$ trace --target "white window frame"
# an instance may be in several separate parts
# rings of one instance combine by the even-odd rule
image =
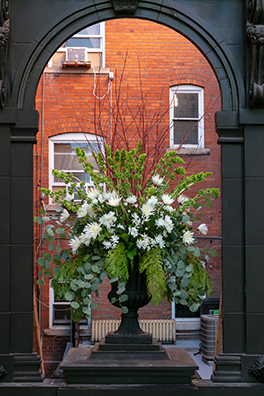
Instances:
[[[66,324],[55,324],[53,323],[54,319],[54,311],[56,304],[61,305],[65,305],[65,309],[66,307],[70,309],[70,302],[56,302],[54,296],[54,291],[50,284],[49,287],[49,329],[61,327],[63,328],[68,327],[70,326],[70,322]]]
[[[204,88],[193,85],[178,85],[170,88],[170,148],[176,149],[180,147],[185,148],[204,148]],[[192,118],[181,118],[181,120],[193,120],[198,122],[198,144],[185,144],[187,143],[179,144],[174,144],[174,122],[178,122],[174,118],[174,101],[175,93],[198,93],[198,119]]]
[[[52,192],[52,186],[63,188],[62,189],[66,186],[63,181],[59,182],[53,182],[53,177],[52,171],[54,168],[54,143],[64,143],[75,142],[80,143],[80,148],[83,143],[87,143],[88,140],[91,143],[101,143],[99,138],[96,135],[84,133],[63,133],[65,134],[56,135],[49,138],[49,188]],[[87,187],[93,187],[94,184],[91,182],[86,184]],[[50,198],[49,204],[52,205],[52,199]]]
[[[85,38],[83,39],[90,38],[100,38],[101,40],[101,44],[100,48],[77,47],[72,47],[75,48],[86,48],[86,60],[89,52],[100,53],[98,52],[102,53],[102,68],[105,68],[105,22],[100,22],[100,34],[98,35],[84,35],[77,33],[71,37],[74,38],[74,37],[81,38]],[[66,53],[66,47],[60,47],[56,52]],[[48,67],[52,67],[52,58],[51,58],[48,63]],[[84,28],[80,30],[81,32]]]

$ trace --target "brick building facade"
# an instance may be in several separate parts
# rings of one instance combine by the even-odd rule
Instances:
[[[182,36],[166,27],[151,22],[129,19],[119,19],[105,22],[105,47],[104,54],[97,57],[93,54],[91,68],[81,66],[77,67],[60,67],[60,56],[51,67],[47,67],[40,81],[36,97],[36,107],[40,115],[40,129],[37,137],[38,142],[35,148],[34,161],[35,177],[34,190],[35,214],[39,213],[39,209],[44,205],[48,212],[54,210],[54,206],[40,195],[40,187],[49,187],[51,157],[49,142],[50,138],[64,134],[94,134],[94,106],[102,106],[102,120],[109,129],[109,118],[111,114],[111,107],[122,73],[122,90],[127,93],[127,102],[131,108],[136,106],[137,98],[144,94],[146,105],[150,114],[161,111],[165,114],[160,123],[159,130],[168,130],[162,149],[163,153],[171,148],[171,143],[169,130],[171,97],[170,92],[173,87],[197,87],[203,91],[203,143],[194,149],[192,144],[182,146],[180,153],[186,164],[186,169],[189,174],[201,171],[209,171],[213,173],[202,187],[211,186],[220,188],[220,148],[217,144],[214,116],[215,112],[220,109],[220,90],[215,76],[209,64],[193,44]],[[42,338],[43,352],[47,377],[51,373],[62,356],[69,332],[68,326],[51,326],[49,305],[50,295],[48,283],[37,292],[39,304],[39,315]],[[200,238],[199,242],[206,248],[215,248],[219,254],[210,260],[207,269],[213,284],[213,296],[219,297],[221,286],[221,200],[218,199],[211,210],[207,210],[204,219],[209,229],[208,236]],[[92,312],[92,319],[100,319],[119,318],[120,314],[119,310],[110,305],[106,297],[109,290],[109,285],[106,280],[100,287],[100,306]],[[166,319],[172,316],[172,306],[165,301],[158,307],[148,305],[140,310],[140,317],[145,318]],[[36,227],[35,259],[46,247],[40,243],[43,232],[42,227]],[[109,82],[109,73],[113,73],[112,91]],[[137,140],[136,134],[129,136],[130,142]]]

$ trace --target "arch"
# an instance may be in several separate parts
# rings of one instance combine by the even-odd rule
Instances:
[[[191,41],[203,54],[210,64],[216,74],[222,94],[222,110],[229,110],[234,111],[245,106],[245,97],[243,81],[241,74],[233,55],[224,41],[212,28],[209,24],[186,8],[176,3],[172,5],[158,5],[154,0],[149,2],[148,8],[139,5],[133,17],[152,21],[167,26],[181,34]],[[120,17],[115,14],[111,1],[99,4],[89,4],[85,3],[82,7],[76,6],[57,17],[55,21],[40,32],[26,53],[18,70],[13,89],[13,105],[18,109],[34,109],[34,102],[37,85],[45,66],[52,55],[65,40],[84,27],[107,20]],[[123,12],[121,18],[132,18],[131,14]]]

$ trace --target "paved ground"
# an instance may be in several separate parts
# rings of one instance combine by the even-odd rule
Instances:
[[[165,349],[166,348],[178,348],[185,349],[190,355],[192,357],[199,367],[198,373],[202,379],[210,379],[211,377],[212,372],[213,362],[208,363],[207,365],[202,359],[202,355],[201,353],[197,353],[200,349],[200,345],[201,341],[198,339],[190,339],[188,340],[176,340],[176,341],[175,345],[171,344],[164,344]]]

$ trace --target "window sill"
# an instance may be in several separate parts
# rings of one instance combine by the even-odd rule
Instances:
[[[63,337],[64,336],[70,336],[71,332],[71,328],[69,325],[61,326],[54,326],[48,329],[44,329],[44,335],[49,336],[59,336]],[[86,336],[90,333],[89,329],[87,325],[81,325],[80,328],[80,336]]]
[[[46,67],[44,72],[47,73],[71,73],[82,74],[94,74],[94,72],[97,74],[109,74],[110,72],[110,68],[105,68],[97,67],[86,69],[88,68],[78,67],[79,68],[73,67],[64,68],[62,67]]]
[[[196,149],[198,148],[180,148],[179,150],[176,148],[169,148],[165,151],[169,152],[172,151],[177,151],[177,154],[180,155],[210,155],[210,148]]]

